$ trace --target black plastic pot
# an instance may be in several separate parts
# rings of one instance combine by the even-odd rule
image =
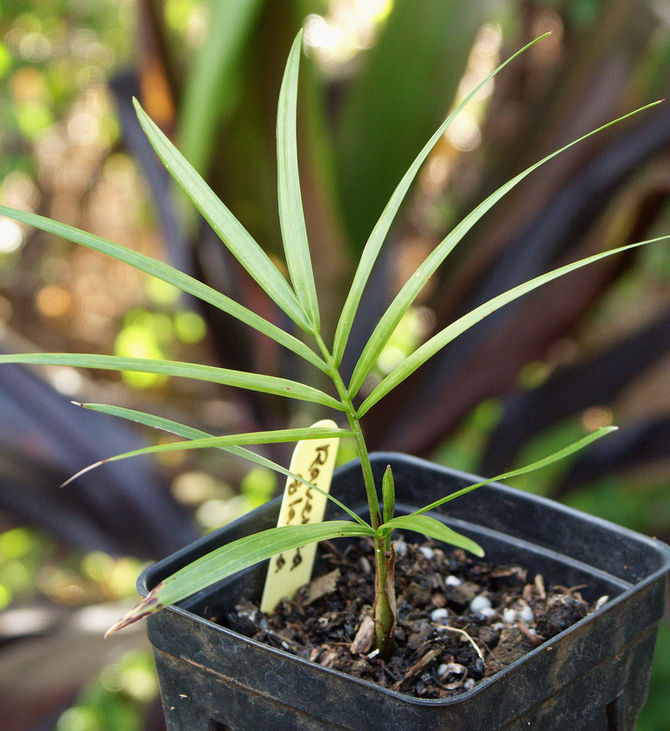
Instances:
[[[422,700],[388,690],[258,643],[203,618],[226,615],[241,598],[258,599],[264,578],[265,563],[214,585],[176,606],[149,617],[148,632],[154,648],[168,728],[192,731],[224,729],[400,729],[490,730],[495,729],[632,729],[646,697],[657,626],[664,610],[665,575],[670,569],[670,548],[662,543],[547,500],[501,485],[488,485],[432,514],[481,543],[490,561],[519,562],[548,581],[566,586],[588,585],[582,594],[591,601],[608,594],[610,602],[463,695],[445,700]],[[398,492],[398,512],[408,512],[473,482],[473,477],[399,454],[375,454],[372,461],[378,479],[388,463],[392,465]],[[137,583],[143,596],[160,580],[210,549],[275,523],[279,504],[276,500],[147,569]],[[352,508],[365,512],[359,466],[353,463],[336,471],[332,492]],[[338,510],[329,509],[329,517],[338,516]]]

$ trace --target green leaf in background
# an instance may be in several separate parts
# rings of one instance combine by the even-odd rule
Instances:
[[[380,31],[378,42],[358,59],[360,69],[350,82],[341,104],[340,116],[336,121],[335,158],[342,212],[342,223],[347,229],[352,250],[357,255],[397,183],[420,148],[452,105],[464,72],[477,32],[492,16],[492,4],[486,0],[393,0],[392,9]]]
[[[229,116],[236,103],[238,92],[238,69],[240,58],[248,48],[249,38],[256,19],[263,6],[263,0],[236,0],[232,2],[210,0],[208,4],[211,15],[209,22],[210,31],[204,44],[197,54],[194,64],[187,77],[179,122],[179,144],[184,156],[202,176],[206,176],[213,149],[217,141],[216,129],[221,120]]]
[[[269,296],[299,327],[308,332],[312,332],[312,326],[291,288],[269,257],[201,177],[143,110],[135,99],[135,106],[139,121],[155,151],[175,180],[183,189],[226,246],[240,263]]]
[[[114,258],[167,283],[227,313],[274,340],[323,371],[326,367],[322,359],[304,343],[297,338],[274,325],[235,301],[202,282],[164,263],[145,255],[68,225],[34,214],[6,207],[0,205],[0,215],[4,215]]]
[[[192,363],[90,354],[70,354],[64,353],[42,354],[28,353],[22,354],[0,355],[0,363],[18,363],[38,365],[56,365],[118,371],[133,371],[199,380],[306,401],[342,411],[342,405],[337,400],[317,389],[288,379]]]
[[[399,516],[385,522],[379,529],[383,534],[387,531],[396,529],[413,531],[466,550],[480,557],[484,556],[484,551],[475,541],[455,531],[433,517],[416,514],[404,516]]]
[[[146,616],[183,599],[215,582],[280,553],[314,542],[342,537],[375,536],[373,529],[348,521],[330,521],[320,523],[272,528],[237,540],[214,550],[173,574],[159,584],[130,612],[107,631],[106,636]]]
[[[278,106],[277,129],[278,204],[283,243],[287,263],[292,283],[302,306],[309,316],[313,325],[313,332],[318,333],[320,328],[319,309],[302,204],[298,164],[296,121],[299,64],[303,37],[302,30],[295,39],[291,49],[281,87]]]

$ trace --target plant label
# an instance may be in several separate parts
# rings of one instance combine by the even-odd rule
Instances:
[[[282,598],[292,598],[300,587],[310,581],[316,553],[317,544],[313,543],[274,556],[270,560],[260,610],[270,614]],[[315,485],[325,492],[329,492],[339,441],[338,437],[313,440],[302,440],[295,446],[290,465],[290,471]],[[324,516],[327,498],[307,485],[293,478],[287,478],[277,526],[297,525],[321,522]],[[336,423],[329,418],[311,425],[315,427],[337,428]]]

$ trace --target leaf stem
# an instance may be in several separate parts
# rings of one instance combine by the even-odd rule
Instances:
[[[354,438],[357,454],[360,459],[370,516],[371,527],[376,531],[382,521],[379,502],[371,464],[361,425],[351,398],[333,357],[320,335],[316,333],[315,338],[328,368],[327,372],[336,388],[343,410],[347,417]]]

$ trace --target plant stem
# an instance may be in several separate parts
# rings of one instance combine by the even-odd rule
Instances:
[[[373,610],[375,631],[375,645],[384,660],[389,657],[394,647],[394,631],[396,620],[396,604],[394,575],[395,553],[393,546],[389,546],[387,551],[386,539],[376,535],[374,539],[375,571],[375,597]]]
[[[378,534],[374,539],[375,583],[374,617],[375,633],[375,645],[385,659],[393,651],[394,641],[393,633],[396,621],[396,608],[394,574],[395,553],[388,536],[383,537]],[[351,398],[331,354],[320,336],[316,333],[315,337],[328,366],[328,374],[332,379],[345,411],[355,442],[357,454],[360,460],[372,527],[376,532],[382,522],[382,517],[371,464],[361,425]]]
[[[318,333],[315,337],[328,366],[328,373],[334,384],[348,420],[354,438],[357,454],[360,459],[366,493],[370,514],[371,525],[375,531],[382,522],[380,508],[374,478],[367,448],[359,419],[356,414],[356,410],[338,369],[335,365],[332,356]]]

